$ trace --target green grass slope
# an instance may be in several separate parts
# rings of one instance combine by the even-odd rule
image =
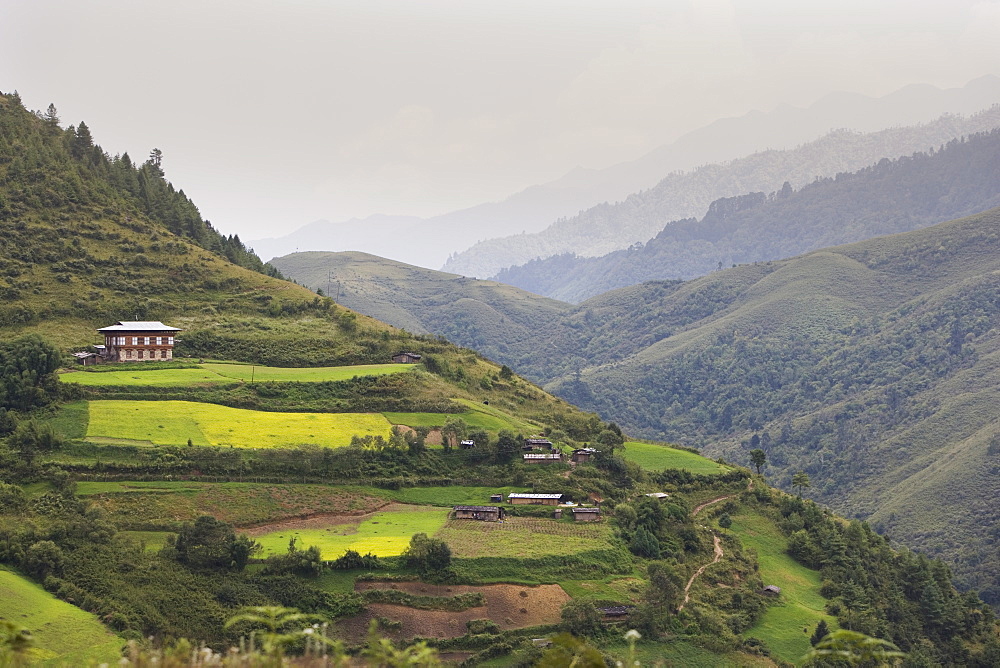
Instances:
[[[104,662],[112,663],[117,661],[125,641],[108,630],[94,615],[56,598],[38,585],[0,566],[0,619],[8,619],[32,632],[35,647],[32,651],[32,660],[54,665],[83,665]]]
[[[338,303],[412,332],[440,335],[474,349],[489,357],[516,364],[518,352],[536,348],[563,314],[573,310],[569,304],[538,296],[501,283],[473,279],[417,267],[359,252],[300,252],[273,259],[272,264],[297,281],[314,289],[329,290]]]

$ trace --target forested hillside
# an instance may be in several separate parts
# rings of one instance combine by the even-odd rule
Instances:
[[[502,269],[522,265],[531,260],[567,254],[594,258],[639,243],[645,243],[672,221],[703,216],[713,201],[754,191],[775,192],[787,181],[794,188],[801,188],[817,179],[859,170],[886,158],[894,159],[942,145],[954,139],[1000,127],[1000,107],[995,107],[967,117],[947,115],[927,124],[863,133],[841,129],[793,149],[763,151],[722,163],[703,164],[696,169],[666,174],[655,186],[632,194],[623,200],[599,204],[572,216],[559,219],[541,232],[489,239],[450,259],[442,270],[482,278],[494,276]],[[551,296],[560,297],[553,292],[543,292]]]
[[[980,590],[989,602],[1000,605],[1000,514],[992,501],[1000,492],[997,406],[1000,371],[998,315],[1000,308],[1000,211],[996,210],[923,230],[820,251],[786,261],[745,265],[678,286],[647,284],[607,294],[583,304],[599,324],[592,338],[606,342],[606,355],[591,346],[591,367],[578,374],[567,368],[563,377],[547,387],[573,402],[597,411],[647,436],[679,440],[745,462],[750,448],[759,446],[768,453],[770,477],[786,487],[797,470],[812,475],[812,496],[848,515],[869,518],[900,542],[945,558],[954,565],[962,585]],[[655,317],[635,318],[634,313],[656,313]]]
[[[216,231],[182,190],[176,190],[165,178],[162,151],[154,148],[145,162],[134,162],[127,153],[110,156],[95,142],[90,129],[83,121],[62,129],[56,106],[50,105],[45,113],[30,112],[24,108],[19,97],[15,94],[0,96],[0,220],[14,220],[24,213],[48,207],[73,209],[84,207],[100,208],[104,215],[117,217],[126,221],[140,214],[162,224],[173,233],[240,266],[270,275],[276,275],[275,270],[264,263],[234,235],[226,236]]]
[[[1000,205],[1000,132],[994,131],[952,141],[937,149],[894,160],[885,159],[860,171],[819,179],[797,190],[787,183],[773,192],[751,193],[714,201],[702,219],[678,220],[665,225],[649,242],[593,259],[562,255],[505,270],[498,275],[500,281],[564,301],[578,302],[608,290],[655,279],[690,279],[733,264],[779,259],[818,248],[915,229]],[[608,219],[609,229],[615,229],[615,220]]]

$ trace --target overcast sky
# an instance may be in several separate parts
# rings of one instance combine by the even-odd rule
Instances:
[[[414,0],[0,0],[0,91],[18,90],[27,106],[41,110],[54,101],[64,125],[86,121],[104,150],[143,159],[154,146],[163,150],[166,173],[222,231],[248,239],[282,235],[317,218],[339,220],[376,213],[431,215],[504,197],[531,184],[555,179],[576,166],[602,167],[633,158],[716,119],[787,104],[806,106],[834,90],[881,96],[913,82],[954,88],[984,74],[1000,74],[1000,3],[953,0],[740,0],[668,1],[506,0],[502,2]]]

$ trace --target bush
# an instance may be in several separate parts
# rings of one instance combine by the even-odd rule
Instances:
[[[382,566],[378,557],[370,552],[362,555],[353,550],[347,550],[344,555],[329,563],[330,567],[337,570],[366,569],[372,570],[381,568]]]
[[[443,540],[430,538],[425,533],[419,533],[412,536],[409,546],[403,554],[403,560],[406,565],[417,569],[424,573],[441,572],[448,570],[451,565],[451,550]]]
[[[23,564],[25,570],[39,579],[43,579],[49,575],[61,573],[65,562],[63,551],[54,542],[46,540],[34,543],[26,551]]]

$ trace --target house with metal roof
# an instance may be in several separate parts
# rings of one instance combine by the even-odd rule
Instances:
[[[519,505],[558,505],[561,501],[564,495],[560,493],[510,493],[508,496],[508,503]]]
[[[105,337],[103,357],[106,361],[117,362],[137,362],[169,360],[173,358],[173,351],[176,341],[175,335],[182,329],[169,326],[159,321],[119,321],[113,325],[96,330]]]
[[[484,521],[496,521],[504,519],[505,513],[504,508],[497,506],[477,506],[459,505],[453,507],[454,517],[457,519],[470,519]]]
[[[546,463],[562,461],[562,453],[528,453],[523,455],[523,460],[525,464],[540,463]]]

